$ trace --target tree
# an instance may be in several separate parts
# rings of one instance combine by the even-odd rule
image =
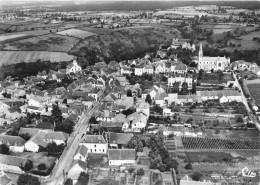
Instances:
[[[25,140],[26,141],[27,141],[32,137],[27,133],[23,134],[18,135]]]
[[[72,179],[68,178],[64,184],[65,185],[73,185],[73,183]]]
[[[173,82],[172,89],[172,93],[179,93],[179,84],[180,83],[176,82],[174,84]]]
[[[22,169],[27,172],[28,171],[30,171],[33,167],[33,162],[32,161],[28,159],[29,160],[24,161],[24,163],[22,165]]]
[[[240,116],[239,116],[236,121],[239,123],[243,122],[243,118]]]
[[[128,110],[123,110],[122,113],[123,114],[127,116],[135,112],[133,109],[126,109]]]
[[[219,81],[222,81],[224,76],[224,74],[221,70],[219,73]]]
[[[140,138],[141,137],[139,137],[135,135],[136,136],[133,136],[130,140],[127,145],[127,148],[131,148],[136,150],[138,152],[142,152],[143,150],[143,144]]]
[[[128,169],[129,174],[131,175],[135,170],[135,168],[132,168],[132,167]]]
[[[55,131],[60,131],[64,132],[68,134],[71,134],[73,131],[75,124],[71,119],[66,119],[66,120],[62,122],[64,123],[57,123],[56,128],[55,126]]]
[[[28,174],[21,174],[18,179],[17,181],[17,185],[39,185],[41,184],[38,178],[30,175]]]
[[[53,155],[53,154],[57,155],[62,153],[65,147],[65,145],[63,144],[58,145],[54,142],[50,143],[49,143],[46,148],[47,151],[49,155]]]
[[[127,91],[127,97],[132,97],[132,93],[130,89],[128,90]]]
[[[53,104],[52,107],[52,115],[51,116],[53,121],[57,121],[55,120],[60,121],[62,120],[62,113],[58,105],[57,104]]]
[[[38,170],[45,170],[46,169],[46,165],[43,163],[42,163],[38,165]]]
[[[182,85],[181,93],[182,95],[186,95],[188,92],[188,85],[185,81]]]
[[[142,176],[146,173],[145,172],[143,168],[141,168],[137,170],[137,175]]]
[[[163,112],[163,108],[158,105],[155,105],[152,109],[152,111],[156,112],[160,114],[164,113]]]
[[[150,104],[152,103],[152,100],[150,94],[147,94],[145,101],[146,102]]]
[[[78,178],[78,182],[83,185],[88,184],[89,180],[89,174],[85,173],[86,172],[81,172]]]
[[[98,122],[95,117],[91,117],[89,121],[90,124],[98,124]]]
[[[191,176],[191,178],[195,181],[201,181],[203,177],[203,175],[199,172],[194,172]]]
[[[193,164],[189,163],[185,165],[185,169],[189,170],[192,169],[192,165]]]
[[[8,146],[4,144],[0,144],[0,154],[8,154],[9,152],[9,147]]]

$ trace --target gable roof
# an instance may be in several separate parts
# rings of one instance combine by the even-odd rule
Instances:
[[[2,171],[0,171],[0,184],[3,185],[7,185],[11,183],[13,181]]]
[[[135,149],[108,149],[108,160],[135,160],[136,154]]]
[[[85,157],[88,153],[88,149],[85,145],[82,145],[78,146],[78,147],[76,151],[76,154],[79,154]]]
[[[43,131],[40,130],[39,132],[32,137],[26,142],[32,142],[36,144],[45,148],[46,146],[47,148],[48,142],[45,141],[45,137],[47,133]]]
[[[26,158],[16,157],[17,156],[4,155],[0,154],[0,164],[4,164],[14,166],[21,167],[23,163],[24,162],[28,160]]]
[[[113,102],[117,99],[114,94],[109,94],[101,101],[104,102]]]
[[[67,133],[61,132],[48,132],[45,137],[45,139],[50,140],[60,140],[64,141],[68,139],[69,135]]]
[[[0,143],[5,144],[9,146],[24,146],[24,145],[26,142],[24,139],[18,136],[1,135],[0,135]]]
[[[101,135],[85,135],[81,140],[80,142],[83,143],[100,143],[105,144],[106,142],[103,136]]]
[[[27,128],[21,127],[19,131],[19,132],[18,136],[19,135],[28,133],[31,137],[32,136],[38,133],[40,129],[31,128]]]
[[[110,144],[120,144],[127,145],[129,141],[130,141],[133,136],[133,134],[123,133],[118,133],[108,132],[107,137],[108,135],[108,140]]]

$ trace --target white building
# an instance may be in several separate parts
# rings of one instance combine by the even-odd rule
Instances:
[[[222,57],[215,57],[203,56],[203,54],[202,43],[200,43],[200,47],[198,59],[198,70],[202,69],[202,70],[206,71],[215,70],[215,71],[219,70],[223,71],[227,67],[230,65],[230,58]]]
[[[192,76],[191,76],[187,74],[180,74],[174,75],[176,74],[171,74],[168,78],[168,86],[173,86],[174,83],[179,83],[179,88],[181,88],[183,83],[186,82],[188,85],[188,89],[191,89],[192,88],[192,84],[193,80]]]
[[[82,145],[78,146],[78,147],[74,156],[74,160],[76,160],[87,161],[88,153],[88,148],[83,145]]]
[[[76,60],[72,60],[74,61],[68,65],[66,69],[66,74],[80,72],[82,70],[81,66],[78,65]]]
[[[136,154],[135,149],[109,149],[108,152],[108,157],[109,165],[122,166],[120,165],[130,166],[128,165],[132,166],[135,165],[135,158]]]
[[[103,136],[101,135],[86,135],[81,139],[80,144],[80,145],[84,145],[87,149],[88,147],[88,152],[91,153],[95,153],[106,154],[108,149],[108,145]]]

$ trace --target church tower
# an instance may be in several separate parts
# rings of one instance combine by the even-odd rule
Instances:
[[[203,56],[203,54],[202,43],[200,42],[199,56],[198,56],[200,60]]]

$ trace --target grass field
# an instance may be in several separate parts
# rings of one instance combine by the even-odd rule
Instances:
[[[47,34],[49,33],[49,30],[38,30],[36,31],[25,31],[21,32],[9,33],[0,35],[0,42],[3,41],[10,40],[8,39],[20,38],[26,36],[37,36]]]
[[[1,64],[0,65],[10,65],[23,62],[27,63],[32,62],[36,62],[37,60],[55,62],[70,61],[76,58],[72,55],[68,55],[67,53],[57,52],[37,51],[0,51]]]
[[[79,27],[80,30],[91,32],[95,34],[104,35],[106,35],[112,33],[116,31],[116,29],[108,29],[102,28],[88,27]]]
[[[53,51],[68,52],[77,42],[78,44],[79,39],[72,37],[54,34],[47,34],[49,35],[45,35],[23,39],[5,44],[4,49],[7,50],[19,50],[38,51]]]
[[[260,105],[260,83],[250,83],[252,84],[247,84],[247,86],[251,95],[254,99],[257,106],[259,107]]]
[[[57,34],[70,36],[79,38],[83,39],[94,35],[97,35],[91,32],[81,30],[75,29],[69,29],[67,30],[62,31],[55,33]]]
[[[200,163],[203,162],[215,163],[216,162],[231,162],[233,161],[233,157],[231,155],[224,152],[186,152],[186,154],[188,158],[189,162],[193,163],[198,162]]]

